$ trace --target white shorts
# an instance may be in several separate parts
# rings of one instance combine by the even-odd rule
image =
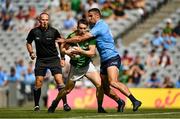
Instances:
[[[88,65],[84,67],[76,69],[78,68],[76,68],[72,65],[71,65],[69,74],[68,79],[73,81],[77,81],[84,77],[86,74],[87,73],[93,72],[97,72],[97,70],[93,64],[92,63],[91,61],[89,64],[90,65]]]

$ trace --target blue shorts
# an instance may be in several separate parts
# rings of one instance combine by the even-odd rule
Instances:
[[[116,56],[111,58],[101,63],[100,69],[100,73],[103,75],[107,75],[107,68],[111,66],[115,66],[119,69],[121,65],[121,59],[119,55]]]

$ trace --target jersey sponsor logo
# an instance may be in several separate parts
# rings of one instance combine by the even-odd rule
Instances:
[[[49,37],[45,38],[48,40],[52,40],[53,39]]]
[[[117,65],[119,63],[117,62],[111,62],[111,65]]]
[[[39,40],[40,40],[40,37],[37,37],[34,39]]]

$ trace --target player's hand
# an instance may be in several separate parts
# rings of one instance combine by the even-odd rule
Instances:
[[[67,56],[72,56],[73,55],[72,50],[73,49],[69,49],[65,51],[65,54],[69,55]]]
[[[56,42],[61,43],[65,43],[65,39],[63,38],[58,38],[56,41]]]
[[[74,51],[73,52],[78,54],[83,52],[83,49],[79,46],[75,47],[73,47]]]
[[[33,52],[29,54],[31,55],[30,56],[33,61],[36,57],[36,54]]]

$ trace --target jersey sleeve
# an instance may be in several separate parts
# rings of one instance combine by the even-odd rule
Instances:
[[[70,38],[74,37],[75,36],[77,31],[75,31],[73,32],[69,34],[68,33],[67,39]]]
[[[61,38],[61,36],[59,32],[57,31],[59,30],[55,30],[55,39],[60,38]]]
[[[90,30],[90,32],[94,37],[96,37],[101,34],[102,34],[103,31],[105,27],[100,24],[96,25]]]
[[[95,38],[91,38],[89,41],[89,45],[96,45],[96,39]]]
[[[31,30],[28,35],[26,39],[27,41],[27,43],[32,43],[34,39],[34,35],[33,30]]]
[[[71,38],[71,34],[68,34],[67,38],[65,39],[67,39]]]
[[[101,32],[101,28],[99,27],[93,27],[90,31],[90,32],[94,37],[98,36]]]

